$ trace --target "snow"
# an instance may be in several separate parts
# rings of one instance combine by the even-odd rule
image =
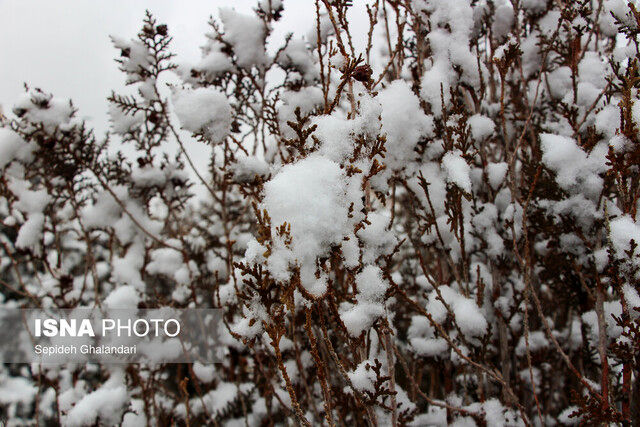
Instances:
[[[359,230],[356,234],[364,246],[363,255],[363,263],[373,263],[377,257],[389,254],[397,243],[397,239],[394,235],[388,228],[390,217],[387,212],[372,212],[366,217],[369,223]]]
[[[446,353],[449,349],[448,344],[444,338],[436,338],[434,328],[426,317],[422,316],[412,316],[410,326],[407,332],[411,350],[418,355],[425,357],[437,357]]]
[[[600,22],[599,22],[601,30],[608,36],[616,36],[618,33],[618,28],[615,22],[615,18],[616,18],[629,25],[630,24],[632,28],[635,26],[633,20],[629,18],[630,9],[628,6],[628,2],[624,0],[605,0],[603,3],[603,9],[599,16]]]
[[[496,7],[495,11],[494,20],[492,26],[492,30],[497,40],[504,39],[509,33],[514,23],[514,13],[513,6],[509,2],[505,2],[497,7]]]
[[[237,182],[253,182],[258,177],[265,178],[270,172],[270,167],[263,159],[253,156],[248,156],[241,152],[236,158],[236,163],[232,166],[234,177]]]
[[[105,385],[83,397],[69,412],[65,419],[65,425],[74,426],[82,426],[94,424],[99,417],[101,423],[114,424],[118,424],[121,419],[121,415],[125,408],[128,398],[126,387],[122,385],[116,387]]]
[[[6,167],[11,162],[16,159],[27,162],[32,159],[32,152],[35,147],[33,143],[28,143],[24,141],[15,133],[5,128],[0,128],[0,170]]]
[[[494,122],[490,118],[480,114],[476,114],[468,118],[468,123],[470,127],[472,136],[476,141],[481,141],[487,138],[493,134],[495,126]]]
[[[224,40],[230,44],[237,59],[238,66],[245,68],[265,65],[267,61],[267,57],[264,50],[264,42],[266,35],[266,29],[264,23],[257,16],[253,16],[240,13],[230,8],[219,8],[219,15],[224,27]]]
[[[463,333],[469,337],[479,337],[486,333],[488,324],[480,309],[474,301],[461,295],[450,287],[445,285],[439,286],[438,290],[443,299],[450,307],[457,323]],[[447,311],[446,307],[439,298],[438,292],[434,290],[430,294],[426,309],[433,317],[438,322],[443,322],[447,316]]]
[[[261,0],[258,2],[258,6],[259,10],[266,12],[271,11],[275,11],[279,10],[283,8],[283,5],[282,0]]]
[[[117,309],[136,309],[140,300],[140,295],[133,286],[126,285],[118,287],[109,293],[109,295],[105,298],[104,303],[108,308]]]
[[[131,245],[123,257],[115,257],[112,262],[112,278],[118,283],[130,285],[140,290],[144,290],[145,284],[140,273],[140,269],[142,268],[144,261],[144,248],[139,244]]]
[[[606,77],[611,72],[610,68],[596,52],[588,51],[578,65],[578,71],[580,82],[589,83],[601,90],[607,85]]]
[[[110,37],[114,47],[122,52],[127,52],[127,55],[122,55],[118,58],[122,61],[119,68],[127,74],[127,83],[133,83],[141,81],[138,73],[142,70],[149,70],[153,61],[149,51],[142,41],[135,39],[129,41],[117,36],[111,35]]]
[[[567,66],[561,66],[551,72],[546,74],[546,78],[549,88],[551,96],[556,99],[563,99],[572,89],[571,69]]]
[[[28,220],[21,226],[16,239],[16,247],[21,248],[35,248],[42,237],[44,226],[45,218],[42,213],[33,213],[29,215]]]
[[[472,223],[474,228],[479,234],[483,236],[487,244],[487,248],[486,252],[489,257],[495,258],[503,254],[504,250],[504,241],[496,231],[498,223],[498,211],[496,205],[489,203],[478,205],[476,214],[473,216]]]
[[[486,333],[487,329],[487,322],[485,318],[474,301],[467,298],[462,297],[456,298],[452,301],[452,308],[454,312],[455,318],[461,330],[465,335],[472,336],[480,336]]]
[[[317,23],[314,19],[314,25],[310,28],[306,34],[306,39],[310,44],[312,48],[316,48],[318,44],[318,36],[322,44],[327,41],[328,37],[335,34],[335,30],[331,21],[327,13],[321,13]]]
[[[217,41],[210,46],[210,49],[195,66],[196,69],[206,74],[206,76],[213,79],[226,72],[233,70],[234,67],[232,62],[228,55],[220,50],[225,46],[221,43]]]
[[[380,303],[369,302],[365,300],[361,300],[344,311],[340,315],[340,317],[350,335],[354,337],[359,337],[364,331],[369,330],[375,321],[380,317],[384,315],[384,308]]]
[[[245,383],[241,383],[237,385],[233,383],[224,382],[219,384],[216,388],[210,391],[200,398],[194,398],[190,403],[192,410],[197,413],[202,412],[202,406],[203,404],[209,414],[215,416],[221,414],[226,411],[229,405],[237,399],[240,398],[240,394],[247,394],[254,386],[253,384]]]
[[[290,41],[287,47],[283,50],[278,59],[278,64],[286,69],[292,68],[301,74],[304,81],[308,82],[312,82],[320,76],[316,66],[314,57],[310,51],[307,48],[305,41],[300,39],[295,39]]]
[[[25,181],[16,179],[12,179],[8,184],[9,189],[18,196],[18,200],[13,203],[13,207],[27,214],[27,220],[20,228],[16,241],[16,246],[20,248],[30,248],[35,249],[43,234],[45,220],[44,211],[47,206],[52,200],[46,189],[37,190],[33,191],[28,188],[29,184]]]
[[[610,235],[611,243],[615,251],[615,256],[621,260],[627,260],[631,258],[627,254],[631,247],[631,243],[632,239],[637,245],[640,245],[640,226],[628,215],[623,215],[610,221]],[[633,266],[638,267],[640,266],[640,262],[638,259],[638,249],[636,249],[631,260]]]
[[[534,353],[541,350],[545,349],[549,347],[549,342],[546,337],[545,332],[541,331],[533,331],[529,333],[528,340],[529,349],[531,353]],[[516,354],[523,356],[526,354],[527,348],[527,342],[523,334],[520,339],[516,347]]]
[[[618,338],[622,332],[622,328],[616,322],[615,318],[619,318],[622,314],[622,305],[620,301],[605,301],[603,305],[605,329],[608,340],[614,340]],[[597,347],[597,343],[599,339],[599,330],[596,310],[591,310],[582,314],[582,320],[588,327],[588,337],[593,347]]]
[[[24,405],[29,405],[33,400],[38,390],[38,388],[25,378],[17,377],[5,377],[0,379],[0,403],[4,405],[15,403],[20,403]]]
[[[353,148],[352,140],[354,136],[358,131],[358,123],[354,120],[347,120],[345,114],[341,112],[334,112],[333,114],[316,117],[313,118],[313,124],[317,126],[314,135],[322,144],[319,150],[320,154],[336,162],[342,162],[352,154]]]
[[[122,427],[142,427],[147,425],[147,419],[144,410],[144,402],[139,399],[133,399],[130,403],[128,411],[124,414],[122,422]]]
[[[447,412],[446,408],[441,407],[433,405],[429,405],[428,412],[419,414],[408,424],[410,427],[433,426],[447,426]]]
[[[359,263],[360,251],[356,237],[354,235],[350,235],[344,239],[349,239],[347,240],[343,240],[341,244],[342,253],[344,258],[344,263],[345,267],[350,268],[358,267]]]
[[[322,90],[313,86],[303,88],[298,91],[286,91],[282,93],[281,98],[283,103],[278,110],[278,116],[282,133],[285,138],[295,138],[296,134],[287,123],[289,121],[297,122],[295,114],[296,109],[299,108],[300,114],[304,116],[310,113],[323,103],[323,95]]]
[[[630,311],[630,315],[633,319],[638,318],[639,314],[634,308],[640,308],[640,296],[636,290],[628,284],[623,285],[623,294]]]
[[[572,413],[574,413],[580,409],[576,406],[570,406],[561,412],[558,418],[559,422],[563,425],[580,425],[582,417],[578,416],[570,417]]]
[[[413,92],[406,82],[399,80],[393,82],[378,94],[378,99],[382,107],[382,131],[386,133],[387,139],[385,146],[388,156],[385,162],[392,170],[400,170],[405,167],[407,163],[416,157],[414,150],[420,140],[434,136],[434,129],[433,118],[424,114],[420,106],[418,97]]]
[[[501,185],[504,181],[507,173],[508,168],[508,164],[504,162],[500,162],[498,163],[489,163],[487,166],[487,172],[489,183],[492,189],[497,190]]]
[[[442,159],[442,165],[447,174],[447,181],[456,185],[465,192],[470,193],[471,191],[470,168],[466,161],[462,157],[460,151],[455,151],[451,152],[447,152]]]
[[[588,154],[579,147],[573,139],[561,135],[541,134],[540,139],[543,153],[542,160],[544,164],[556,173],[555,180],[562,189],[586,193],[589,197],[597,198],[602,188],[603,182],[599,174],[606,171],[606,151],[599,148]]]
[[[604,135],[608,140],[615,136],[620,123],[620,110],[618,106],[612,105],[608,105],[596,114],[595,119],[595,124],[596,130]],[[638,104],[634,103],[634,107]]]
[[[150,256],[151,260],[146,267],[146,271],[151,274],[162,274],[176,278],[177,283],[185,283],[178,279],[177,275],[182,269],[184,265],[181,253],[171,248],[160,248],[151,252]],[[173,241],[169,243],[177,246],[178,241]]]
[[[48,132],[52,133],[58,128],[66,128],[70,127],[75,112],[70,100],[62,98],[55,97],[38,89],[34,89],[24,94],[14,105],[13,113],[25,120],[35,124],[39,124]]]
[[[213,88],[198,88],[192,89],[179,90],[175,92],[172,98],[175,111],[183,128],[194,133],[198,133],[203,132],[215,142],[220,142],[225,139],[230,131],[232,116],[231,107],[225,95],[217,89]]]
[[[444,206],[446,198],[446,177],[445,173],[437,162],[429,162],[424,164],[420,167],[419,172],[428,184],[429,197],[433,206],[436,215],[441,215],[444,211]],[[430,210],[430,205],[420,186],[417,178],[413,178],[409,183],[413,191],[419,196],[423,206]]]
[[[382,277],[382,272],[379,267],[371,265],[366,265],[361,272],[356,275],[355,279],[358,292],[356,296],[356,304],[349,307],[341,313],[341,319],[349,332],[352,336],[357,337],[364,331],[371,327],[375,320],[384,315],[385,311],[383,300],[386,291],[390,285]]]
[[[337,242],[345,228],[347,215],[346,178],[343,172],[336,163],[321,157],[312,156],[294,164],[283,167],[276,176],[265,185],[264,207],[268,210],[274,224],[279,225],[285,222],[291,225],[294,238],[295,253],[303,257],[308,254],[317,254],[325,244]]]
[[[356,275],[356,282],[359,293],[358,296],[371,301],[376,301],[382,299],[388,287],[388,283],[382,279],[382,272],[379,267],[371,265],[367,265],[361,272]]]
[[[160,187],[164,185],[166,181],[165,175],[163,171],[151,165],[140,168],[134,168],[131,173],[131,177],[133,181],[137,186],[142,187],[151,187],[156,186]]]
[[[551,10],[541,19],[540,19],[539,23],[542,34],[548,37],[552,36],[556,30],[559,26],[560,18],[561,20],[561,15],[560,11],[556,10]]]
[[[374,392],[374,385],[376,378],[375,372],[370,368],[376,364],[369,360],[365,360],[358,364],[355,370],[347,373],[347,374],[355,389],[361,392],[365,391]]]
[[[545,9],[546,7],[546,1],[544,0],[523,0],[521,3],[522,8],[526,10],[531,13],[538,13]]]
[[[430,103],[434,116],[438,117],[442,115],[443,104],[442,100],[444,99],[444,105],[448,105],[450,101],[450,89],[452,85],[451,78],[451,71],[445,62],[440,61],[433,64],[430,69],[425,72],[421,84],[421,90],[420,94],[423,99]]]
[[[353,155],[354,143],[357,137],[363,137],[367,139],[374,139],[379,135],[381,126],[380,119],[382,108],[378,98],[359,92],[357,102],[360,107],[358,113],[353,119],[349,120],[345,112],[341,111],[336,111],[330,115],[316,116],[310,121],[317,127],[314,133],[315,139],[321,143],[317,153],[343,165],[347,158]],[[298,104],[303,106],[307,109],[300,112],[311,111],[311,108],[319,106],[322,100],[322,94],[313,92],[311,100],[317,100],[315,105],[307,107],[309,100],[304,103],[298,102]],[[285,135],[290,135],[290,129]]]
[[[196,361],[193,365],[193,370],[199,381],[206,383],[210,383],[214,378],[216,370],[214,365],[204,365]]]
[[[637,128],[640,128],[640,104],[639,102],[635,102],[632,106],[632,119],[634,123]]]
[[[349,231],[349,222],[348,213],[352,198],[348,196],[351,191],[345,174],[335,162],[319,156],[310,156],[298,162],[284,166],[264,187],[264,198],[261,206],[268,211],[274,228],[285,223],[290,225],[292,238],[290,259],[287,251],[274,252],[270,258],[270,271],[277,277],[287,277],[285,270],[290,261],[297,261],[301,268],[301,278],[303,285],[309,289],[315,288],[313,293],[320,296],[325,292],[324,285],[317,283],[314,277],[316,257],[326,254],[330,246],[340,244],[343,238]],[[275,263],[272,259],[281,260]]]
[[[425,11],[432,13],[427,18],[431,25],[431,30],[427,36],[433,53],[432,66],[422,75],[420,96],[430,103],[434,116],[441,117],[443,107],[442,98],[444,98],[444,104],[448,105],[450,101],[450,88],[456,84],[458,73],[452,68],[455,66],[460,67],[462,72],[459,80],[466,83],[473,84],[478,82],[478,72],[475,56],[469,49],[469,38],[474,24],[473,19],[473,10],[468,0],[459,0],[450,2],[434,1],[425,1]]]

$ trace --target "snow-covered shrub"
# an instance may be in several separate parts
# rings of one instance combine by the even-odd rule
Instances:
[[[113,425],[272,425],[293,421],[303,425],[526,425],[638,423],[640,352],[640,224],[638,216],[640,193],[640,12],[628,1],[452,0],[368,1],[370,32],[355,35],[349,23],[351,1],[317,1],[315,27],[274,47],[272,32],[286,8],[286,1],[260,0],[251,16],[224,7],[212,21],[199,63],[174,65],[169,30],[149,14],[135,39],[112,37],[120,67],[133,94],[109,97],[112,131],[108,137],[92,133],[71,102],[31,88],[2,121],[0,132],[0,303],[9,306],[70,308],[76,306],[223,308],[221,364],[115,366],[111,365],[4,366],[0,372],[0,408],[13,424]],[[209,171],[196,171],[185,145],[207,143],[211,151]],[[358,52],[352,41],[366,36],[366,49]],[[202,187],[207,195],[195,198],[194,187]],[[166,153],[171,143],[180,149],[174,156]],[[172,73],[174,83],[167,88],[165,76]]]

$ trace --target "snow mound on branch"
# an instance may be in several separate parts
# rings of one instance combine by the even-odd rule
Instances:
[[[451,309],[453,315],[462,333],[469,337],[476,337],[481,336],[486,333],[488,325],[486,320],[480,309],[473,300],[463,296],[447,285],[438,287],[439,293],[435,291],[430,294],[428,303],[426,309],[433,317],[436,322],[441,323],[446,319],[448,312],[447,308],[440,299],[440,296]]]
[[[606,160],[607,148],[602,145],[597,145],[589,154],[580,148],[573,139],[561,135],[543,134],[539,136],[543,153],[542,160],[545,165],[556,173],[556,181],[561,188],[568,191],[572,190],[579,193],[584,193],[592,198],[597,198],[603,186],[603,181],[599,174],[607,171]]]
[[[304,40],[299,39],[297,40],[292,40],[282,52],[278,60],[278,64],[284,68],[290,68],[299,72],[303,79],[307,82],[312,82],[320,76],[316,66],[313,55],[307,48],[307,46]]]
[[[5,128],[0,128],[0,169],[2,169],[15,159],[26,161],[31,160],[33,156],[32,154],[35,149],[35,144],[26,142],[17,134]]]
[[[254,384],[246,383],[237,384],[226,382],[222,382],[214,389],[207,392],[204,396],[192,399],[190,403],[190,409],[192,413],[199,414],[205,411],[213,416],[219,416],[229,409],[231,404],[243,395],[248,393],[254,388]],[[181,418],[186,419],[186,408],[182,403],[176,411]]]
[[[359,195],[350,196],[354,189],[348,183],[345,173],[335,162],[320,156],[311,156],[293,164],[284,166],[274,178],[265,184],[262,208],[268,211],[273,227],[277,227],[286,222],[291,228],[292,241],[290,247],[291,252],[282,247],[270,256],[281,259],[270,259],[269,265],[272,274],[277,277],[287,277],[286,272],[276,270],[286,270],[291,261],[297,261],[301,268],[301,281],[311,293],[323,294],[327,285],[315,284],[315,258],[326,253],[331,245],[339,245],[344,237],[351,229],[351,220],[348,216],[351,200],[359,200]]]
[[[215,142],[220,142],[227,136],[230,130],[232,118],[232,114],[231,107],[225,95],[217,89],[211,88],[196,88],[177,91],[172,98],[176,114],[178,117],[183,128],[193,133],[204,132]]]
[[[134,287],[129,285],[125,285],[117,288],[110,292],[110,294],[105,298],[104,303],[108,308],[123,309],[125,308],[130,309],[136,309],[140,300],[140,296]]]
[[[314,135],[320,143],[318,152],[324,156],[339,163],[343,162],[353,154],[356,139],[360,136],[370,140],[376,139],[380,132],[381,126],[380,118],[383,112],[379,99],[364,93],[359,93],[356,99],[359,109],[358,114],[350,120],[344,111],[335,111],[330,115],[313,117],[312,122],[317,128]]]
[[[481,141],[485,139],[490,136],[494,132],[495,126],[494,122],[488,117],[478,114],[476,114],[468,118],[468,124],[469,124],[472,136],[476,140]]]
[[[423,10],[425,18],[430,22],[432,29],[427,36],[433,52],[433,61],[430,68],[422,75],[420,96],[429,103],[435,116],[440,118],[444,106],[448,105],[451,99],[450,90],[459,81],[474,85],[479,82],[478,68],[475,55],[472,54],[469,48],[469,40],[473,26],[473,10],[468,0],[442,1],[428,0],[424,2]],[[454,67],[461,69],[460,76]]]
[[[27,181],[14,179],[8,182],[8,186],[14,194],[20,195],[18,201],[14,203],[14,208],[26,213],[28,218],[26,222],[20,227],[16,241],[16,247],[21,248],[31,248],[36,249],[38,243],[42,236],[44,230],[45,218],[44,211],[53,198],[48,194],[46,189],[42,189],[34,191],[28,188],[29,185]]]
[[[467,193],[471,192],[470,168],[466,161],[461,157],[460,152],[456,151],[457,152],[450,152],[446,153],[442,160],[443,169],[447,172],[447,181],[448,181],[456,185]]]
[[[235,69],[232,62],[228,55],[223,52],[224,45],[217,41],[213,41],[208,52],[204,54],[202,59],[196,64],[196,69],[206,74],[209,78],[213,78]]]
[[[117,424],[120,422],[122,410],[128,401],[128,397],[125,385],[114,387],[107,387],[105,386],[83,397],[69,412],[65,424],[71,426],[82,426],[94,424],[99,416],[101,422],[105,424]]]
[[[640,267],[640,261],[638,258],[639,249],[635,247],[632,253],[632,240],[636,245],[640,245],[640,225],[636,222],[628,215],[623,215],[610,221],[610,239],[614,252],[615,257],[623,261],[628,261],[629,265],[625,267],[632,271]],[[636,272],[636,276],[640,275]]]
[[[370,367],[376,365],[370,360],[364,360],[352,371],[347,373],[347,374],[355,389],[361,392],[368,391],[373,393],[375,390],[374,384],[376,380],[375,372]]]
[[[20,403],[26,405],[30,405],[39,389],[31,383],[26,378],[14,377],[5,377],[0,380],[0,404]]]
[[[496,191],[504,181],[508,170],[508,164],[504,162],[499,162],[497,163],[489,163],[487,166],[487,173],[490,186]]]
[[[382,304],[368,301],[363,299],[356,304],[341,312],[340,317],[350,335],[354,337],[358,337],[366,330],[370,328],[376,320],[384,315],[384,308]]]
[[[309,255],[318,255],[327,244],[339,243],[345,231],[347,223],[348,205],[346,195],[345,174],[335,162],[321,157],[310,157],[297,163],[285,166],[274,178],[265,185],[265,194],[263,205],[268,211],[274,226],[286,222],[291,225],[291,233],[294,239],[293,245],[296,256],[303,258]]]
[[[368,223],[365,227],[358,230],[357,235],[364,247],[363,258],[363,262],[368,263],[374,263],[376,258],[381,255],[387,255],[391,253],[394,247],[398,242],[396,237],[388,228],[391,219],[389,212],[370,212],[367,216]]]
[[[440,357],[444,355],[449,348],[445,338],[436,338],[435,330],[426,317],[414,315],[411,319],[411,323],[408,329],[407,334],[409,341],[411,350],[418,355],[425,357]]]
[[[230,8],[219,8],[219,15],[224,27],[224,40],[230,43],[237,58],[237,64],[241,67],[250,67],[254,65],[262,65],[266,63],[267,59],[264,49],[264,43],[266,36],[266,30],[264,22],[256,16],[252,16],[239,13]]]
[[[386,146],[388,157],[385,163],[391,168],[395,170],[406,167],[406,163],[416,156],[414,149],[420,139],[433,136],[434,125],[432,116],[428,116],[422,111],[418,98],[405,81],[397,80],[392,83],[378,95],[378,99],[382,106],[382,128],[387,136]]]
[[[378,266],[368,265],[362,271],[356,275],[356,282],[359,294],[362,298],[372,301],[377,301],[382,299],[389,285],[382,277],[382,271]]]
[[[358,290],[356,297],[356,304],[349,307],[341,313],[341,318],[351,336],[357,337],[364,331],[370,328],[377,319],[385,314],[385,309],[383,301],[386,292],[389,286],[388,282],[383,279],[381,269],[373,265],[367,265],[361,272],[357,274],[355,279]]]

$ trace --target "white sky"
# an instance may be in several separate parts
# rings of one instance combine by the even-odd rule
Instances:
[[[112,90],[123,91],[124,75],[119,71],[114,59],[119,53],[111,46],[109,35],[114,34],[124,38],[134,38],[140,28],[145,10],[149,9],[161,23],[166,23],[173,38],[172,52],[177,53],[176,62],[197,60],[201,54],[199,48],[204,42],[210,15],[217,15],[218,7],[229,6],[241,12],[250,13],[257,0],[13,0],[0,0],[0,104],[7,113],[14,103],[23,92],[23,83],[28,83],[30,87],[37,87],[61,97],[72,99],[81,117],[87,119],[100,137],[108,128],[107,103],[106,98]],[[309,28],[315,24],[315,11],[314,0],[284,0],[285,12],[281,20],[276,23],[271,40],[277,43],[290,31],[298,35],[306,34]],[[362,40],[355,40],[357,45],[364,46],[368,26],[363,1],[356,0],[354,8],[350,13],[350,22]],[[206,170],[208,158],[206,146],[198,147],[194,141],[190,149],[200,171]]]

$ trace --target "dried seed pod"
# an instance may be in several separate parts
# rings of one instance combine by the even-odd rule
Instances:
[[[156,33],[162,36],[167,36],[168,32],[168,29],[166,24],[161,24],[156,27]]]
[[[371,78],[372,74],[372,70],[370,66],[366,64],[362,65],[355,68],[352,73],[352,77],[356,80],[362,82],[368,82]]]

